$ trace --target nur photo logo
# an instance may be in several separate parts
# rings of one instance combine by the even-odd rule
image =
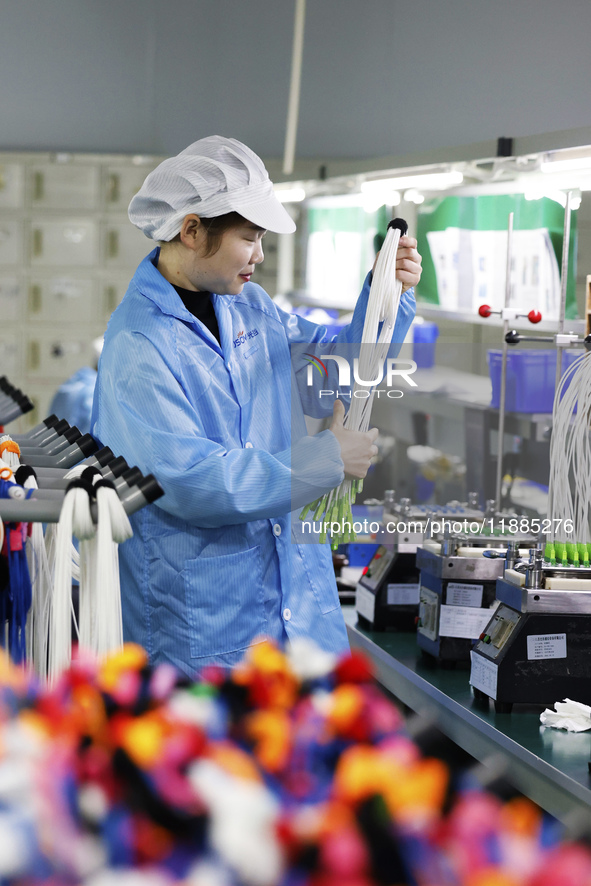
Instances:
[[[417,363],[411,359],[388,358],[383,365],[379,367],[375,379],[361,379],[359,369],[359,357],[354,357],[352,371],[350,361],[341,355],[331,354],[322,354],[318,357],[309,353],[305,353],[308,362],[306,383],[308,387],[314,386],[314,370],[318,371],[323,379],[329,380],[330,375],[327,361],[335,361],[337,374],[337,389],[324,389],[319,391],[319,397],[328,396],[339,396],[341,389],[351,389],[352,379],[357,387],[352,393],[354,397],[365,398],[369,397],[372,389],[378,397],[383,393],[392,398],[399,398],[405,395],[403,391],[393,388],[394,382],[399,383],[403,380],[410,388],[419,386],[411,376],[417,369]],[[385,380],[386,389],[376,387]],[[330,366],[333,371],[335,366]]]

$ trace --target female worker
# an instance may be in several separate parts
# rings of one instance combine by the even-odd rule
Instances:
[[[296,225],[276,197],[262,160],[237,140],[215,136],[199,140],[152,171],[128,207],[131,221],[159,244],[140,264],[124,298],[109,322],[100,363],[93,410],[92,432],[104,445],[158,479],[165,493],[156,503],[132,516],[134,535],[120,550],[124,637],[145,646],[153,663],[168,661],[190,676],[206,664],[233,665],[253,641],[266,635],[280,643],[303,635],[324,649],[339,654],[349,649],[328,545],[294,542],[299,525],[295,511],[342,482],[345,473],[363,478],[376,451],[376,428],[364,434],[343,429],[344,406],[337,400],[330,429],[308,437],[290,358],[290,344],[321,342],[326,329],[280,309],[250,277],[263,259],[262,239],[266,230],[290,234]],[[421,277],[415,239],[404,237],[398,254],[397,275],[408,291],[402,296],[393,341],[403,342],[414,313],[414,295],[410,289]],[[366,281],[350,324],[338,336],[344,342],[360,342],[370,282]]]

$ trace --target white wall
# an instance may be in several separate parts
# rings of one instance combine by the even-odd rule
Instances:
[[[294,3],[288,0],[2,0],[0,7],[0,149],[128,152],[171,154],[198,137],[216,132],[241,138],[266,157],[282,155],[289,81]],[[308,0],[298,150],[299,157],[331,158],[401,155],[509,136],[519,137],[591,125],[591,55],[588,44],[591,27],[590,0],[429,0]]]

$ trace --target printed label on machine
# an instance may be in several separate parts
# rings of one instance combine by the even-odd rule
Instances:
[[[397,584],[387,584],[387,605],[406,605],[411,604],[418,605],[420,596],[419,591],[420,583],[401,583]]]
[[[375,607],[376,599],[375,595],[366,589],[362,585],[358,585],[356,589],[356,611],[370,622],[373,622],[375,617]]]
[[[451,606],[443,604],[440,609],[440,616],[439,633],[440,637],[450,637],[470,639],[477,639],[483,631],[493,614],[492,610],[472,607]]]
[[[447,583],[446,602],[447,604],[456,606],[481,607],[482,603],[484,586],[481,584],[474,584],[455,582],[451,582]]]
[[[440,595],[421,585],[419,592],[419,610],[418,631],[430,640],[435,640],[438,635],[438,622],[440,599]]]
[[[471,658],[470,684],[483,692],[491,698],[496,700],[497,696],[497,686],[498,666],[477,654],[472,650],[470,654]]]
[[[533,635],[527,636],[527,656],[528,660],[543,659],[550,659],[567,658],[567,653],[566,634],[550,634],[546,635]]]

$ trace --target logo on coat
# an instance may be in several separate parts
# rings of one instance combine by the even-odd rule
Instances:
[[[239,332],[233,342],[235,349],[258,335],[258,329],[254,328],[244,333],[244,329]]]

